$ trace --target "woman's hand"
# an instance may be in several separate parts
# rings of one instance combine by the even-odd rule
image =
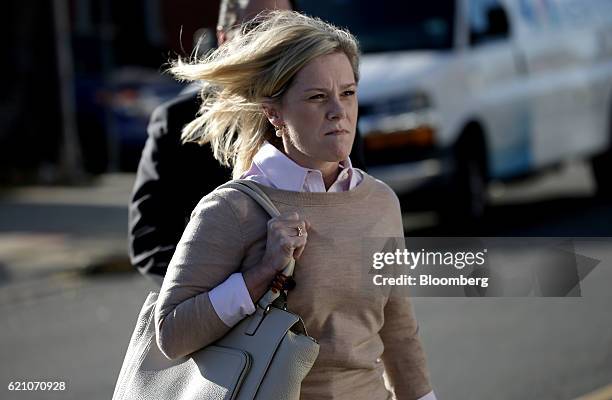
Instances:
[[[307,232],[310,227],[309,223],[296,212],[284,212],[277,217],[273,218],[268,221],[268,227],[266,249],[261,262],[276,272],[282,271],[289,262],[293,259],[299,259],[304,250],[307,240],[308,233]]]
[[[265,293],[278,272],[282,271],[292,258],[297,260],[303,253],[307,240],[307,232],[310,228],[309,222],[304,219],[296,212],[284,212],[277,217],[273,218],[268,221],[268,227],[266,249],[261,261],[257,265],[242,273],[248,290],[254,303]]]

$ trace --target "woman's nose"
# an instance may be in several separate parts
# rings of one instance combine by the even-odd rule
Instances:
[[[326,116],[329,120],[342,119],[346,117],[346,111],[344,106],[339,99],[335,98],[333,98],[329,103],[329,109],[326,115]]]

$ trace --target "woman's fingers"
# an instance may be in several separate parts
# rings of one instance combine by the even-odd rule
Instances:
[[[280,215],[268,221],[268,228],[275,230],[282,230],[289,236],[302,236],[306,235],[309,227],[309,223],[307,221],[300,217],[298,213],[294,212],[289,212]]]
[[[306,236],[307,234],[307,230],[306,223],[303,221],[298,221],[300,220],[293,222],[289,222],[286,226],[286,231],[289,236],[294,236],[299,237]]]
[[[294,250],[293,257],[296,260],[298,260],[301,256],[305,248],[305,246],[300,246]]]
[[[293,221],[297,221],[300,219],[300,215],[297,212],[293,211],[287,211],[289,212],[284,212],[275,218],[279,220]]]
[[[279,248],[286,257],[292,257],[296,259],[300,257],[306,244],[307,240],[308,229],[310,225],[309,222],[304,219],[295,211],[286,212],[268,221],[268,245],[271,251],[274,247]]]
[[[301,257],[307,242],[307,224],[300,222],[300,224],[293,228],[296,232],[293,233],[293,237],[295,240],[295,244],[293,254],[293,258],[297,260]]]
[[[281,239],[281,242],[288,254],[293,254],[295,249],[297,249],[306,245],[307,237],[305,233],[303,236],[296,236],[294,228],[293,233],[284,233]]]

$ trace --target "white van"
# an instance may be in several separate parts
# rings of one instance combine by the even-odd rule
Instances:
[[[359,38],[363,53],[359,91],[360,112],[359,129],[364,139],[366,163],[370,173],[386,182],[400,195],[433,185],[442,186],[452,213],[474,218],[483,215],[486,198],[486,184],[492,180],[507,180],[532,174],[577,157],[591,159],[599,193],[609,195],[611,191],[612,151],[612,0],[446,0],[418,1],[325,0],[300,2],[302,10],[348,28]]]

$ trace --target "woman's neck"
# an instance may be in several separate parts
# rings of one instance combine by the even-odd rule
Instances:
[[[339,173],[339,163],[337,162],[335,163],[331,163],[336,165],[330,165],[328,170],[326,171],[319,169],[321,171],[326,191],[330,188],[333,183],[337,180]]]
[[[294,162],[302,167],[321,171],[326,191],[328,190],[337,179],[339,174],[339,162],[331,162],[319,160],[314,160],[305,156],[295,148],[285,148],[287,147],[282,145],[279,148],[278,144],[271,143],[276,147]]]

